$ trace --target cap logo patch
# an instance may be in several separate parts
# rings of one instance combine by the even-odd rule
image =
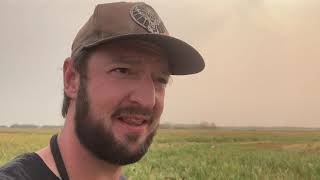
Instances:
[[[130,14],[132,18],[137,24],[141,26],[148,31],[148,32],[157,34],[161,34],[166,32],[166,29],[163,23],[158,15],[152,7],[148,5],[143,3],[140,3],[133,6],[130,11]]]

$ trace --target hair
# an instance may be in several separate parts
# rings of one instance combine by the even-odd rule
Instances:
[[[72,64],[72,68],[74,68],[76,72],[78,72],[80,76],[80,80],[85,79],[86,79],[87,71],[87,63],[90,55],[92,51],[91,49],[84,49],[75,55],[71,56],[73,62]],[[68,111],[68,110],[70,103],[71,98],[67,96],[65,92],[64,93],[62,108],[61,112],[63,117],[65,117]]]

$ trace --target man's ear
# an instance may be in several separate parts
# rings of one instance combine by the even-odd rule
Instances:
[[[80,77],[78,72],[74,69],[73,64],[74,61],[69,57],[70,58],[65,59],[63,66],[63,70],[64,88],[65,95],[72,99],[75,99],[77,95],[78,90],[80,81]]]

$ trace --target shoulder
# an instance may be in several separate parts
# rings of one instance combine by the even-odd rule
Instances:
[[[53,180],[53,178],[46,178],[49,176],[53,177],[51,172],[46,166],[40,157],[35,153],[27,153],[17,157],[0,168],[0,179],[3,180],[35,180],[40,178],[43,177],[46,179],[51,179]]]
[[[30,164],[36,163],[33,161],[36,161],[36,158],[33,153],[27,153],[17,157],[0,168],[0,179],[8,180],[19,179],[28,179],[28,173],[27,169],[29,169]]]

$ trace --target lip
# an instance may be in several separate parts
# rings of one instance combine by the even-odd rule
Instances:
[[[150,120],[146,116],[140,115],[123,115],[113,118],[113,121],[115,128],[121,131],[125,131],[125,132],[141,134],[146,131],[148,125]]]

